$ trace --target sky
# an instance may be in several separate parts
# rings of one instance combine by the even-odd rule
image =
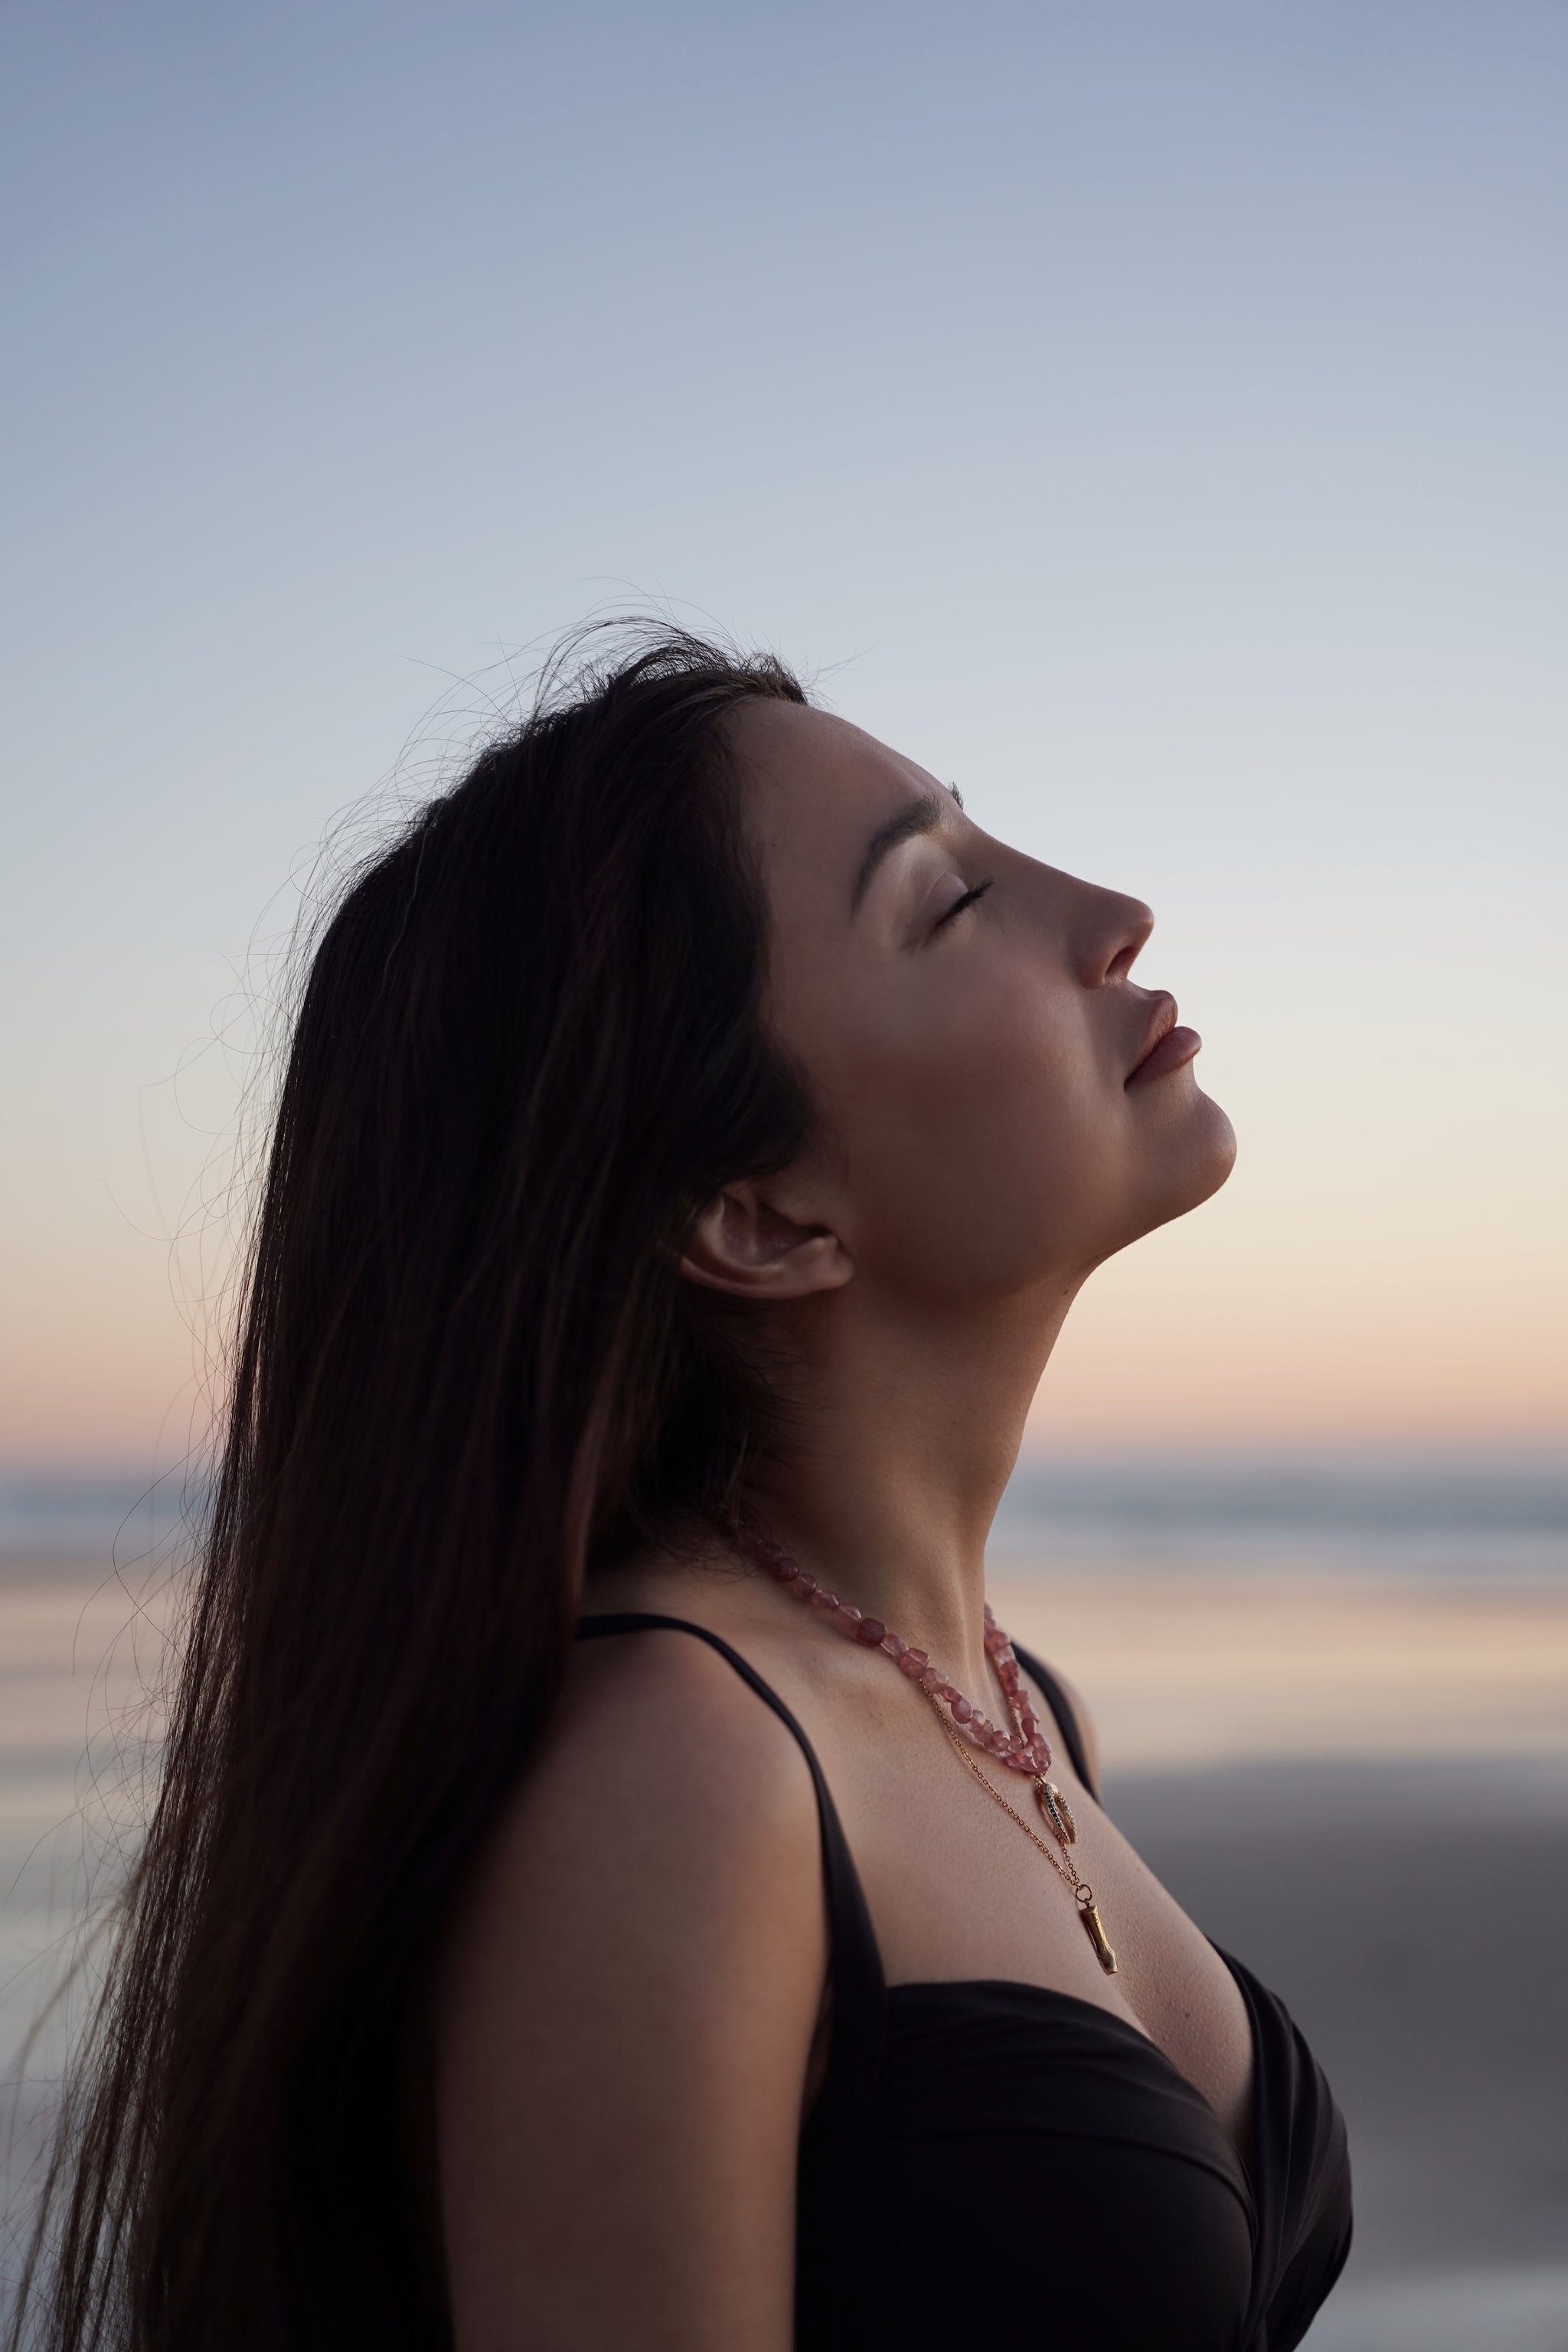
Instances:
[[[266,9],[12,0],[0,6],[0,336],[4,336],[0,935],[0,1468],[176,1460],[207,1408],[235,1229],[235,1140],[277,958],[326,834],[429,788],[500,718],[550,637],[592,611],[655,605],[777,647],[844,713],[959,783],[980,823],[1055,863],[1148,898],[1160,921],[1140,968],[1205,1035],[1199,1078],[1233,1114],[1241,1156],[1225,1193],[1100,1272],[1078,1305],[1037,1402],[1033,1442],[1071,1449],[1559,1446],[1568,1442],[1568,1146],[1561,967],[1568,731],[1568,8],[1559,0],[970,0],[967,5],[557,5],[276,0]]]

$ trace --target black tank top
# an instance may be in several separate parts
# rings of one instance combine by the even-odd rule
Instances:
[[[975,2333],[1031,2346],[1080,2344],[1098,2352],[1292,2352],[1343,2266],[1352,2231],[1345,2127],[1321,2073],[1281,2002],[1226,1953],[1249,2016],[1255,2063],[1255,2156],[1250,2176],[1210,2103],[1141,2031],[1077,1997],[1026,1983],[990,1979],[887,1984],[863,1892],[819,1763],[796,1718],[742,1656],[706,1628],[669,1616],[629,1612],[582,1620],[581,1637],[668,1628],[694,1635],[720,1653],[794,1734],[813,1778],[820,1822],[830,1947],[831,2047],[826,2077],[800,2139],[795,2328],[797,2352],[944,2352]],[[1094,1790],[1075,1717],[1054,1676],[1021,1648],[1018,1658],[1046,1699],[1080,1780]]]

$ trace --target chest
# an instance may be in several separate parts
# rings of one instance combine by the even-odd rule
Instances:
[[[1078,1834],[1069,1853],[1079,1874],[1090,1887],[1117,1960],[1117,1974],[1107,1976],[1081,1924],[1074,1894],[1048,1859],[1056,1845],[1028,1782],[997,1772],[991,1777],[1016,1820],[964,1769],[936,1725],[904,1710],[879,1724],[846,1717],[821,1727],[822,1758],[862,1883],[889,1987],[988,1979],[1047,1988],[1094,2005],[1144,2032],[1214,2107],[1244,2156],[1247,2151],[1253,2053],[1246,2009],[1230,1970],[1083,1787],[1058,1737],[1051,1777],[1067,1800]]]

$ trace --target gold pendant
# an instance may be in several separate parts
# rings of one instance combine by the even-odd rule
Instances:
[[[1037,1802],[1058,1842],[1066,1846],[1076,1843],[1076,1825],[1066,1800],[1056,1785],[1042,1778],[1037,1778],[1035,1782]]]
[[[1086,1932],[1089,1936],[1103,1971],[1109,1976],[1118,1972],[1116,1956],[1107,1937],[1096,1906],[1091,1901],[1079,1906],[1079,1916]]]

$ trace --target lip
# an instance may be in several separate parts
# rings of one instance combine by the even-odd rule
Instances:
[[[1160,992],[1154,999],[1142,1048],[1123,1084],[1127,1087],[1167,1075],[1189,1063],[1201,1048],[1202,1039],[1196,1030],[1178,1024],[1176,1000],[1166,992]]]

